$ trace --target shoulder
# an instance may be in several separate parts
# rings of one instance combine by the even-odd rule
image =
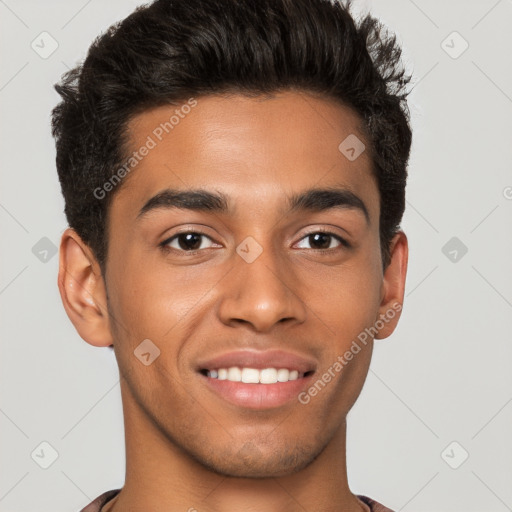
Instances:
[[[392,510],[372,499],[366,496],[361,495],[357,495],[357,498],[367,505],[369,506],[371,512],[393,512]]]
[[[102,507],[109,501],[115,497],[122,489],[116,489],[114,490],[110,490],[105,492],[99,496],[79,512],[100,512]]]

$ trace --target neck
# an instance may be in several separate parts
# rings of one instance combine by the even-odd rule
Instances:
[[[194,460],[173,443],[147,416],[135,402],[127,389],[125,380],[121,379],[125,427],[126,461],[126,475],[125,484],[118,496],[103,508],[102,512],[165,510],[169,512],[227,512],[243,510],[264,510],[268,512],[301,512],[308,510],[359,512],[368,509],[350,491],[347,480],[346,461],[346,426],[344,422],[318,457],[305,468],[293,474],[269,478],[239,478],[220,475]]]

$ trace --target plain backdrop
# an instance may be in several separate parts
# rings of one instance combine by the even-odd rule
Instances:
[[[377,341],[369,376],[359,400],[349,415],[348,442],[349,481],[353,492],[369,495],[397,511],[440,512],[500,512],[512,509],[512,269],[512,2],[508,0],[377,0],[354,2],[359,11],[370,10],[397,35],[403,45],[405,63],[415,76],[409,100],[414,136],[403,225],[411,246],[404,311],[396,332],[388,340]],[[132,0],[6,1],[0,1],[0,140],[1,178],[0,199],[1,249],[0,280],[1,333],[0,468],[0,512],[76,512],[104,491],[123,486],[125,469],[123,424],[117,364],[110,349],[91,347],[78,336],[63,309],[56,284],[59,240],[66,223],[55,165],[55,148],[50,132],[50,112],[59,99],[52,86],[66,70],[82,60],[91,41],[114,22],[127,16],[140,2]]]

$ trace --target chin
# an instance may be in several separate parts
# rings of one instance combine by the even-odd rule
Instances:
[[[259,479],[281,477],[293,474],[305,468],[315,460],[321,451],[321,446],[316,451],[312,447],[296,446],[290,450],[284,447],[269,449],[268,453],[249,440],[236,453],[232,450],[228,453],[222,450],[207,457],[201,457],[196,454],[192,457],[211,471],[226,477]]]

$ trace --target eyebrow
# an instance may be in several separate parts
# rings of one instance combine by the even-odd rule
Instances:
[[[167,189],[160,192],[148,200],[140,210],[137,216],[137,221],[151,211],[159,209],[183,209],[195,211],[222,213],[230,213],[228,197],[219,192],[213,192],[203,189],[184,190],[172,189]],[[332,209],[349,209],[361,212],[369,225],[369,215],[367,207],[361,199],[350,190],[342,188],[314,188],[287,197],[288,214],[300,211],[320,212]]]

